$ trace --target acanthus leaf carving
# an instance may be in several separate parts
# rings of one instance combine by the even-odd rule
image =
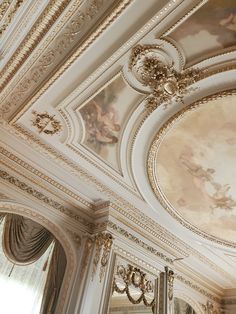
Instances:
[[[100,271],[99,275],[100,281],[101,282],[105,274],[106,269],[109,259],[111,249],[113,242],[113,238],[111,234],[106,232],[104,232],[96,235],[95,235],[94,239],[95,245],[95,253],[93,261],[93,266],[92,279],[93,279],[96,273],[98,267],[99,261],[100,263]]]
[[[200,76],[200,71],[196,69],[192,69],[181,70],[179,73],[174,67],[174,63],[165,51],[162,50],[161,46],[153,45],[137,45],[133,50],[130,59],[129,68],[133,73],[136,79],[145,87],[149,88],[149,93],[146,106],[148,110],[153,111],[164,102],[164,109],[174,100],[181,101],[183,102],[183,97],[191,90],[190,86],[198,80]]]

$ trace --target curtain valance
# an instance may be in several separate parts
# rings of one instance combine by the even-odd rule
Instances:
[[[10,214],[6,214],[4,226],[3,239],[3,249],[6,255],[13,263],[20,264],[27,264],[31,263],[35,261],[43,255],[51,243],[53,239],[52,235],[49,231],[39,224],[30,219],[18,215]]]
[[[40,313],[44,314],[55,313],[58,298],[66,267],[66,256],[63,248],[57,239],[45,228],[32,220],[19,215],[4,213],[0,213],[0,222],[4,219],[4,223],[2,239],[2,244],[4,252],[7,258],[14,264],[26,265],[34,262],[42,256],[53,241],[54,243],[53,249],[50,260],[48,256],[49,264],[49,268],[45,285]]]

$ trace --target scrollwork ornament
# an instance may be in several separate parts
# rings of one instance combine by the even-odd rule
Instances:
[[[144,86],[149,88],[150,92],[146,100],[147,102],[146,106],[148,110],[153,111],[164,102],[164,109],[174,100],[183,102],[183,97],[192,89],[188,88],[199,79],[200,71],[196,69],[189,69],[178,72],[174,67],[173,62],[167,54],[163,52],[160,46],[152,45],[138,45],[133,50],[130,59],[129,68],[133,73],[138,81]]]

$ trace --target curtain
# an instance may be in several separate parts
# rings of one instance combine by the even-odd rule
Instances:
[[[65,271],[66,265],[66,258],[65,253],[62,247],[58,241],[55,241],[55,245],[53,251],[50,264],[46,283],[44,291],[43,299],[40,313],[43,314],[51,314],[55,313],[56,306],[58,297],[60,292],[60,288],[62,283]]]
[[[42,226],[35,222],[22,216],[10,214],[6,214],[3,236],[3,249],[8,259],[17,264],[28,264],[34,262],[45,253],[51,243],[52,243],[53,237],[49,231]]]
[[[0,225],[5,216],[5,213],[0,213]]]
[[[49,267],[45,269],[44,266],[52,254],[53,242],[49,247],[47,251],[35,262],[29,265],[24,266],[20,265],[15,265],[9,261],[9,259],[5,256],[0,240],[0,313],[5,314],[31,314],[40,313],[40,309],[45,285]],[[4,227],[4,220],[0,225],[0,239],[1,239]]]

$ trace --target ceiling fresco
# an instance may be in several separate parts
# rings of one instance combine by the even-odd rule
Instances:
[[[169,34],[169,37],[178,43],[182,47],[187,63],[191,63],[198,59],[206,58],[209,56],[220,54],[236,46],[236,0],[211,0],[205,4],[178,27],[174,31]]]
[[[79,111],[83,120],[85,128],[85,135],[83,141],[83,145],[88,148],[110,164],[114,169],[119,170],[119,159],[118,155],[119,143],[120,142],[123,130],[130,112],[133,108],[140,101],[142,96],[139,94],[126,84],[121,74],[118,74],[88,101],[82,107]]]
[[[236,234],[236,138],[236,106],[235,108],[236,95],[230,95],[213,99],[197,107],[193,106],[177,117],[173,127],[169,127],[167,122],[165,131],[160,144],[156,146],[156,157],[154,166],[156,169],[156,180],[164,197],[171,206],[174,209],[186,220],[201,230],[207,233],[222,239],[235,242]]]

